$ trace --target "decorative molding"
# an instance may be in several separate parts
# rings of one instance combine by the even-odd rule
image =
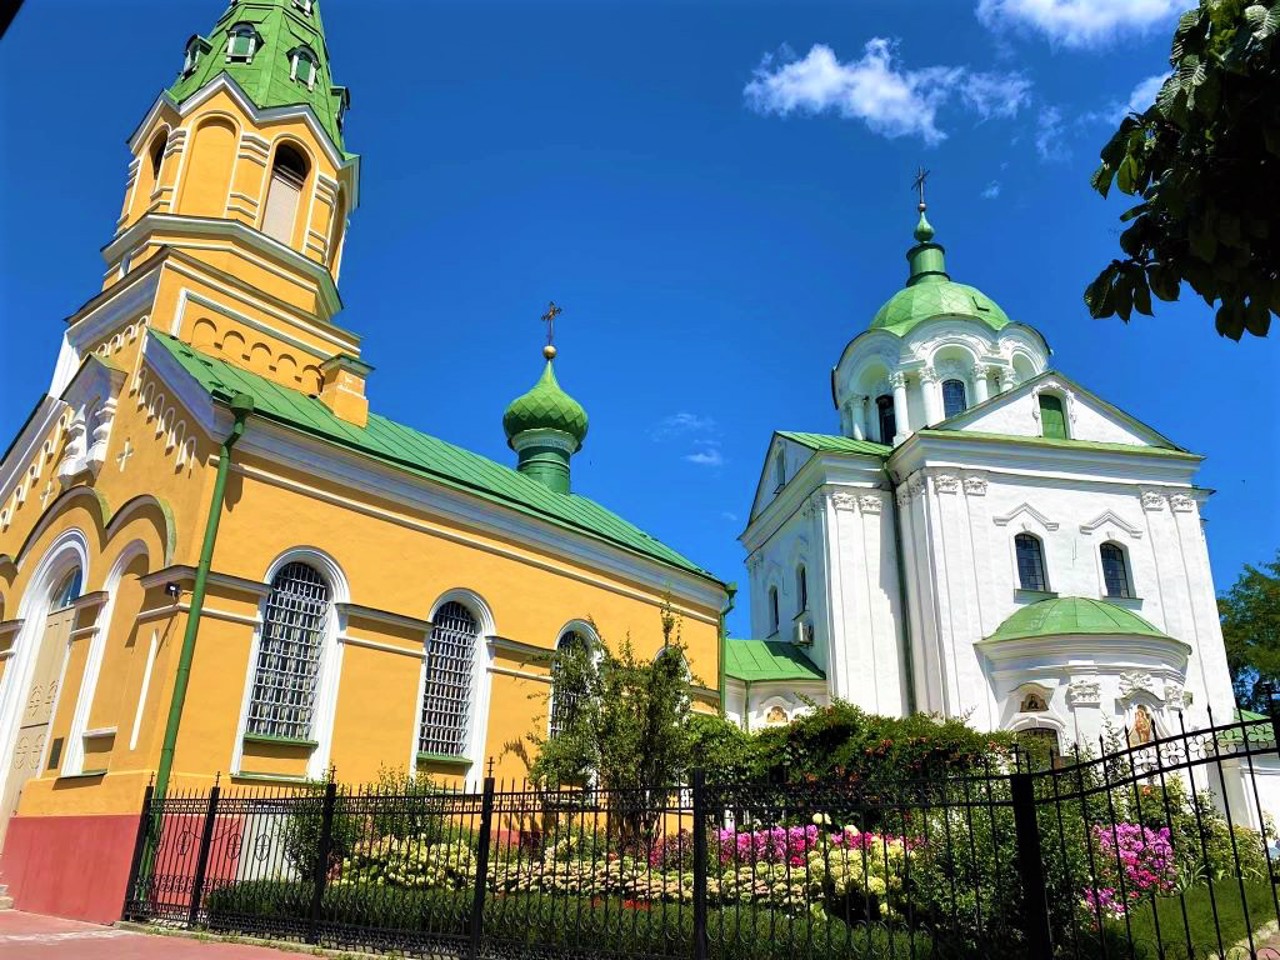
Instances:
[[[857,500],[862,513],[870,515],[881,515],[883,508],[883,501],[878,495],[863,495]]]
[[[1060,524],[1050,520],[1043,514],[1037,510],[1025,501],[1008,514],[1002,517],[994,517],[993,522],[998,526],[1006,526],[1022,514],[1027,514],[1041,524],[1046,530],[1051,532],[1059,529]]]
[[[425,634],[430,631],[432,625],[431,621],[348,602],[334,603],[334,608],[346,615],[348,620],[355,619],[388,625],[414,631],[419,631]]]
[[[1145,693],[1159,700],[1163,700],[1163,692],[1157,685],[1157,681],[1150,673],[1131,671],[1121,675],[1119,682],[1119,693],[1118,702],[1131,701],[1136,694]]]
[[[425,646],[418,649],[407,648],[385,643],[340,634],[337,638],[338,643],[350,646],[359,647],[388,653],[397,654],[420,660],[425,659]]]
[[[858,500],[856,496],[848,493],[840,492],[831,495],[831,501],[836,510],[842,510],[851,511],[856,508]]]
[[[1172,510],[1176,512],[1194,512],[1196,508],[1196,502],[1194,498],[1186,494],[1179,493],[1169,496],[1169,502]]]
[[[1191,705],[1193,700],[1193,693],[1185,688],[1183,684],[1176,681],[1167,681],[1164,687],[1163,698],[1167,706],[1179,711]]]
[[[935,491],[939,493],[954,494],[958,493],[961,485],[959,477],[949,474],[939,474],[934,477],[934,485]]]
[[[889,375],[889,385],[892,390],[905,389],[906,385],[906,375],[900,371],[895,371]]]
[[[1163,511],[1166,501],[1166,497],[1158,492],[1152,491],[1143,491],[1141,494],[1141,503],[1144,510],[1154,512]]]
[[[1100,690],[1100,682],[1093,678],[1077,678],[1070,683],[1067,690],[1067,702],[1071,707],[1086,706],[1095,706],[1099,704],[1101,699]]]
[[[908,506],[910,502],[911,496],[910,490],[906,484],[901,484],[895,490],[895,500],[899,507],[904,508]]]
[[[964,493],[968,496],[985,496],[988,489],[988,482],[985,478],[976,476],[965,477],[963,484],[964,486]]]
[[[919,379],[922,384],[930,384],[937,383],[940,378],[939,372],[932,365],[925,365],[919,372]]]
[[[1131,537],[1135,539],[1140,539],[1144,532],[1138,527],[1127,522],[1112,510],[1107,509],[1090,523],[1080,525],[1080,533],[1091,534],[1104,525],[1112,525],[1121,529]]]

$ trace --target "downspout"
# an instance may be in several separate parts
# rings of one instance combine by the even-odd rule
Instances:
[[[903,632],[903,655],[907,692],[907,715],[915,714],[918,708],[914,678],[914,666],[912,646],[912,633],[903,552],[903,540],[901,526],[903,520],[901,508],[897,507],[896,492],[891,476],[886,467],[886,474],[890,481],[890,490],[894,493],[895,519],[894,525],[895,557],[898,577],[899,599]]]
[[[222,442],[212,498],[194,582],[186,627],[184,634],[152,797],[157,801],[165,796],[169,782],[177,739],[185,701],[205,597],[209,571],[224,503],[232,449],[243,434],[247,417],[254,409],[253,397],[238,392],[231,398],[230,408],[235,419],[231,431]]]
[[[736,582],[725,583],[727,598],[727,605],[720,611],[719,619],[718,693],[719,697],[719,709],[721,717],[725,717],[726,709],[726,686],[725,661],[727,638],[727,616],[734,610],[737,588]]]

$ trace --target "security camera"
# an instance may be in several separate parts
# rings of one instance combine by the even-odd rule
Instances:
[[[166,583],[165,590],[167,595],[175,599],[179,598],[181,593],[181,588],[179,584],[175,582]]]

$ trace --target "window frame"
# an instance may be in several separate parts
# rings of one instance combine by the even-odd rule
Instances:
[[[1017,579],[1017,589],[1029,592],[1042,593],[1051,592],[1048,579],[1044,542],[1042,538],[1028,531],[1022,531],[1014,535],[1014,550],[1015,572]],[[1028,585],[1027,579],[1024,575],[1024,559],[1022,555],[1022,543],[1034,543],[1037,554],[1034,559],[1038,570],[1033,572],[1038,574],[1039,586]]]
[[[228,30],[225,57],[227,62],[234,62],[251,63],[258,49],[260,37],[255,26],[247,21],[239,21]],[[248,48],[246,52],[238,52],[236,41],[243,38],[247,38]]]
[[[882,394],[874,398],[877,410],[877,428],[880,438],[880,442],[885,445],[891,445],[897,434],[896,411],[892,394]],[[890,425],[891,429],[886,437],[886,424]]]
[[[1044,439],[1056,439],[1067,440],[1071,439],[1065,398],[1055,392],[1041,391],[1036,394],[1037,413],[1040,424],[1040,436]],[[1057,409],[1053,411],[1055,423],[1060,425],[1061,436],[1056,431],[1051,435],[1047,427],[1048,421],[1046,414],[1046,401],[1056,405]]]
[[[1123,546],[1112,539],[1099,545],[1099,560],[1101,573],[1103,597],[1108,600],[1131,600],[1137,598],[1133,585],[1132,572],[1130,566],[1128,552]],[[1111,561],[1112,566],[1118,558],[1121,592],[1112,592],[1112,578],[1109,574],[1109,563],[1107,555],[1109,549],[1119,556]]]
[[[290,62],[290,79],[303,82],[309,90],[314,90],[319,73],[319,58],[310,48],[303,46],[292,49],[289,54]],[[303,81],[300,75],[299,65],[304,61],[310,65],[309,77]]]
[[[576,637],[584,644],[587,652],[598,665],[603,651],[594,630],[584,621],[572,621],[559,630],[556,645],[557,654],[568,637]],[[555,671],[555,660],[549,670],[550,690],[547,702],[547,739],[557,736],[561,731],[556,729],[557,689],[557,677]]]
[[[957,377],[950,377],[942,381],[940,388],[944,419],[949,419],[962,413],[969,408],[967,396],[967,385],[964,380]],[[951,410],[948,400],[948,387],[953,389],[958,388],[960,405],[957,409]]]
[[[770,585],[767,590],[769,621],[769,636],[775,636],[780,630],[780,615],[779,592],[776,586]]]
[[[492,611],[485,599],[473,590],[455,587],[441,595],[433,602],[428,620],[433,625],[422,638],[423,648],[414,720],[409,745],[409,770],[417,770],[424,764],[442,764],[467,769],[466,781],[470,783],[483,775],[483,755],[487,734],[490,692],[489,671],[492,664],[491,643],[498,632]],[[477,622],[478,632],[473,658],[470,694],[470,707],[463,754],[456,756],[423,755],[420,748],[429,654],[427,647],[437,617],[441,609],[450,602],[456,602],[468,609]]]

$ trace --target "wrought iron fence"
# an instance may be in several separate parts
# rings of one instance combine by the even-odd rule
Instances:
[[[686,787],[628,791],[545,789],[486,780],[478,792],[416,785],[394,792],[316,784],[301,790],[178,794],[145,800],[124,911],[131,919],[298,940],[344,949],[397,951],[411,955],[756,958],[1133,958],[1280,957],[1265,941],[1280,921],[1274,827],[1266,813],[1272,777],[1280,789],[1275,723],[1267,720],[1227,724],[1141,743],[1101,744],[1093,757],[1079,752],[1038,769],[1019,755],[903,780],[764,785],[719,783],[697,770]]]

